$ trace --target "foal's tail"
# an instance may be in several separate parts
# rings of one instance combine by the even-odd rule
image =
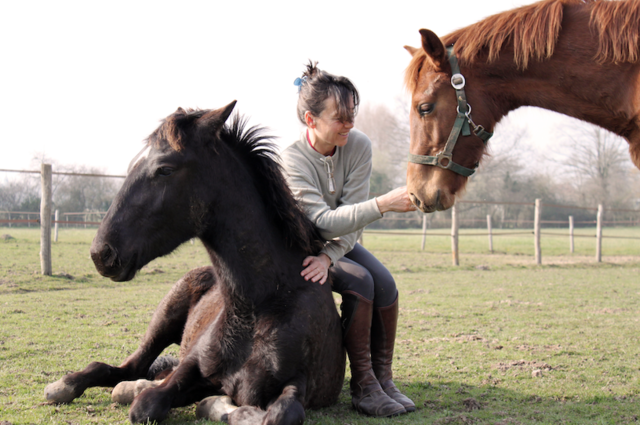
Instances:
[[[166,355],[157,358],[150,367],[147,373],[146,379],[151,381],[156,380],[163,379],[178,366],[180,360],[170,355]]]

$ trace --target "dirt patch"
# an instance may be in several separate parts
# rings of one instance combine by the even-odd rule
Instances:
[[[463,414],[451,417],[446,417],[435,421],[434,424],[439,425],[455,425],[460,424],[464,425],[469,424],[473,424],[477,422],[476,418],[470,417]]]
[[[484,407],[482,403],[478,402],[475,398],[468,398],[464,400],[463,401],[462,403],[466,411],[480,410]]]
[[[617,314],[628,311],[627,309],[617,309],[603,308],[605,309],[597,310],[593,313],[598,314]]]
[[[522,423],[520,422],[511,418],[505,418],[495,423],[495,425],[518,425]]]
[[[515,368],[522,369],[539,370],[543,370],[550,371],[556,369],[545,362],[533,361],[528,361],[520,360],[518,361],[513,361],[505,363],[501,362],[497,364],[492,366],[495,369],[505,372],[510,369]]]

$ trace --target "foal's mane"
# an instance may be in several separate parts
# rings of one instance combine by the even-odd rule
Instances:
[[[482,52],[487,53],[487,63],[497,59],[502,48],[508,45],[513,47],[515,63],[519,69],[526,69],[531,59],[541,60],[550,58],[553,54],[560,30],[565,6],[574,5],[590,10],[590,26],[599,39],[598,53],[594,59],[599,63],[614,62],[635,62],[639,59],[640,1],[636,0],[544,0],[539,2],[497,14],[447,35],[441,39],[446,47],[453,44],[458,60],[463,64],[473,63]],[[405,84],[412,93],[415,88],[418,74],[425,61],[431,62],[422,48],[414,56],[405,73]]]
[[[148,139],[148,144],[159,148],[164,140],[173,150],[181,151],[189,148],[190,143],[205,145],[214,150],[219,155],[225,151],[219,148],[220,143],[224,143],[236,153],[246,165],[252,177],[253,183],[265,204],[267,213],[271,215],[272,221],[281,231],[288,246],[298,248],[308,255],[316,255],[323,246],[322,239],[316,227],[306,216],[295,199],[284,178],[281,165],[274,159],[278,156],[271,136],[265,135],[265,128],[256,126],[248,127],[246,119],[236,113],[219,131],[194,123],[210,110],[180,109],[173,114],[167,117],[158,128]]]
[[[322,247],[322,239],[316,227],[307,217],[294,197],[284,178],[282,166],[276,159],[277,155],[276,148],[270,136],[265,135],[265,128],[254,126],[247,128],[247,119],[235,113],[230,124],[225,126],[220,137],[245,160],[253,176],[254,183],[263,199],[266,209],[283,232],[288,245],[297,247],[308,255],[316,255]]]

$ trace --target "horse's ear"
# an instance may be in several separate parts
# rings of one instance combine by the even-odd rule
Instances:
[[[437,66],[441,66],[446,60],[445,48],[442,42],[438,36],[433,32],[427,29],[422,29],[419,31],[422,37],[422,47],[425,52],[432,60]]]
[[[419,49],[411,46],[406,45],[404,46],[403,46],[405,50],[407,50],[411,56],[415,56],[415,53],[419,51]]]
[[[213,128],[217,131],[222,128],[222,127],[231,114],[237,102],[236,99],[229,104],[224,107],[214,110],[210,111],[205,114],[198,120],[198,124],[204,126]]]

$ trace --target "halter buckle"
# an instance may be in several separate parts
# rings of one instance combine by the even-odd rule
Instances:
[[[442,167],[440,168],[446,169],[450,168],[451,164],[453,163],[452,160],[452,156],[451,154],[447,154],[442,151],[435,155],[437,166]]]
[[[465,78],[462,74],[458,73],[452,75],[451,80],[451,84],[455,90],[462,90],[465,86],[466,82]]]

